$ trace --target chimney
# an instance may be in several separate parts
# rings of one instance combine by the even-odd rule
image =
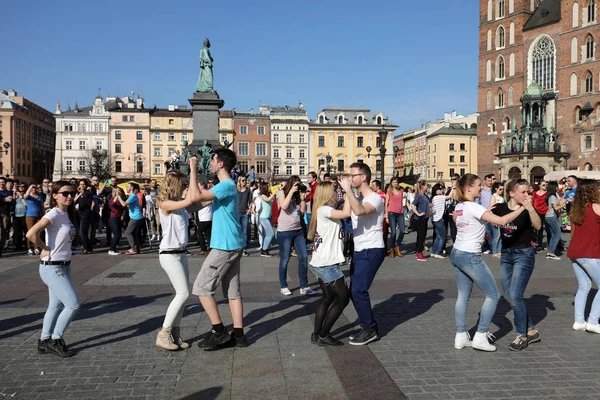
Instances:
[[[56,105],[55,114],[58,115],[62,114],[61,113],[61,108],[59,100],[58,102],[57,100]]]
[[[143,109],[144,107],[144,102],[143,98],[139,97],[136,100],[136,105],[138,109]]]
[[[174,104],[169,104],[168,106],[168,110],[171,111],[175,111],[176,107]]]
[[[11,97],[17,96],[18,93],[13,89],[9,89],[8,92],[8,96]]]

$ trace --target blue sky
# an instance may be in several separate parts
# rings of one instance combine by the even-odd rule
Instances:
[[[216,89],[225,101],[225,107],[246,111],[261,104],[294,106],[302,101],[313,120],[321,109],[331,105],[361,106],[389,114],[391,122],[400,125],[398,132],[419,126],[422,121],[433,120],[454,109],[463,114],[476,112],[479,4],[476,0],[382,1],[369,2],[352,0],[258,1],[113,1],[35,1],[4,1],[2,9],[5,40],[1,42],[0,89],[14,88],[20,94],[53,111],[57,99],[65,108],[69,104],[89,105],[100,89],[103,96],[143,92],[147,105],[189,104],[198,76],[199,53],[205,36],[211,39]]]

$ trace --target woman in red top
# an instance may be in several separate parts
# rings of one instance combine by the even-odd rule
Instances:
[[[117,197],[125,198],[125,194],[122,188],[116,187],[112,189],[112,195],[109,201],[108,207],[110,210],[110,214],[109,223],[112,235],[110,246],[110,250],[108,251],[108,255],[117,255],[121,254],[116,250],[122,235],[122,218],[124,210],[124,206],[117,200]]]
[[[400,248],[401,242],[402,244],[405,229],[404,210],[404,191],[399,185],[399,178],[394,176],[391,180],[390,185],[385,198],[385,218],[388,222],[391,229],[391,240],[389,244],[389,256],[392,257],[396,256],[401,257],[402,255]]]
[[[539,190],[533,191],[532,195],[532,199],[533,205],[536,211],[542,222],[542,225],[540,229],[534,231],[534,241],[538,243],[536,243],[536,252],[543,251],[543,236],[544,228],[545,216],[548,210],[547,197],[547,182],[544,180],[542,180],[539,185]],[[548,239],[550,236],[547,232]],[[548,226],[546,226],[546,230],[548,230]]]
[[[578,282],[578,289],[574,303],[574,315],[575,321],[573,325],[574,330],[584,330],[594,333],[600,333],[600,325],[598,324],[600,316],[600,291],[595,295],[587,323],[585,319],[585,309],[588,295],[593,282],[600,288],[600,185],[592,179],[585,179],[579,183],[570,214],[570,220],[573,225],[572,238],[567,254],[573,263],[574,272]]]

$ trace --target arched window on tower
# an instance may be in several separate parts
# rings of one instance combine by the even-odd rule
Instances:
[[[574,118],[574,122],[576,125],[581,123],[581,115],[580,108],[578,105],[575,109]]]
[[[490,130],[490,133],[495,133],[496,131],[496,125],[494,120],[493,119],[489,122],[488,126]]]
[[[488,59],[486,62],[486,81],[490,81],[491,80],[492,72],[492,67],[491,60]]]
[[[578,91],[578,78],[576,74],[577,73],[572,73],[570,80],[570,95],[572,96],[576,96]]]
[[[577,37],[573,37],[571,41],[571,63],[576,63],[578,59],[578,42]]]
[[[503,124],[503,130],[506,131],[510,131],[511,129],[511,121],[509,117],[507,115],[504,119]]]
[[[541,35],[533,43],[530,51],[528,77],[528,84],[535,81],[544,90],[554,90],[555,86],[555,62],[556,55],[554,43],[550,37],[546,35]]]
[[[511,22],[509,28],[509,44],[514,44],[515,38],[515,26],[514,22]]]
[[[488,90],[487,95],[487,101],[486,105],[487,110],[491,110],[492,108],[492,94],[491,90]]]
[[[505,77],[505,61],[503,56],[499,56],[497,60],[496,71],[496,79],[504,79]]]
[[[596,13],[595,0],[589,0],[588,7],[587,6],[588,16],[588,23],[591,23],[595,21],[596,19]]]
[[[505,47],[505,30],[503,26],[499,26],[496,33],[496,49],[500,49]]]
[[[492,33],[491,29],[488,29],[487,34],[487,50],[490,51],[492,50]]]
[[[579,23],[579,5],[576,1],[573,5],[572,10],[572,27],[574,28],[578,27]]]
[[[588,35],[586,42],[586,59],[589,60],[594,58],[594,40],[592,36],[590,35]]]
[[[590,136],[586,136],[585,139],[585,150],[591,150],[592,148],[592,137]]]
[[[510,106],[514,105],[514,90],[512,85],[510,85],[508,91],[508,106]]]
[[[503,18],[505,15],[505,0],[497,0],[497,18]]]
[[[589,70],[586,75],[585,86],[585,91],[586,93],[590,93],[593,92],[593,76],[591,72]]]
[[[363,123],[363,117],[361,116],[360,115],[357,119],[357,123],[360,125],[364,124]]]
[[[497,104],[498,108],[503,108],[504,106],[504,93],[502,89],[500,88],[498,91],[498,100]]]

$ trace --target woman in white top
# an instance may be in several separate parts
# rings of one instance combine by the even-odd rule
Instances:
[[[52,209],[41,218],[26,234],[28,240],[32,242],[36,248],[41,248],[39,273],[42,280],[49,288],[49,304],[43,320],[41,337],[38,341],[38,353],[51,353],[61,357],[69,357],[73,355],[63,340],[64,333],[79,308],[79,299],[71,278],[71,270],[70,266],[72,253],[71,244],[77,232],[69,217],[68,209],[73,203],[77,193],[75,189],[69,182],[59,181],[54,184],[51,194],[50,204]],[[41,240],[40,235],[45,229],[46,243]]]
[[[486,351],[495,351],[496,347],[489,343],[488,337],[493,336],[487,331],[494,315],[499,298],[498,286],[491,272],[481,257],[481,250],[484,239],[487,222],[499,225],[504,225],[515,219],[523,210],[522,205],[510,213],[502,217],[497,216],[479,204],[474,201],[481,196],[481,180],[475,174],[467,174],[461,177],[456,187],[456,198],[458,202],[455,209],[454,216],[457,228],[457,239],[451,254],[451,262],[455,270],[458,293],[455,308],[456,332],[454,348],[459,349],[471,346],[476,349]],[[479,324],[472,343],[467,332],[467,307],[474,282],[481,290],[486,297],[480,312]]]
[[[492,211],[496,204],[500,204],[505,202],[504,196],[505,192],[505,186],[500,182],[495,182],[492,186],[492,196],[490,201],[490,205],[488,210]],[[492,256],[495,258],[501,258],[502,246],[500,231],[500,227],[496,225],[493,225],[491,230],[492,234],[491,242],[492,246]]]
[[[344,281],[344,275],[338,265],[346,261],[343,252],[343,240],[344,234],[341,228],[341,220],[351,216],[350,202],[346,201],[343,210],[337,210],[333,208],[337,201],[337,194],[332,182],[321,182],[316,188],[313,198],[313,217],[310,223],[307,238],[313,241],[312,250],[311,268],[318,280],[323,296],[317,307],[315,318],[314,331],[311,336],[311,343],[323,346],[340,346],[344,343],[330,336],[330,330],[341,314],[349,301],[348,290]]]
[[[445,187],[437,183],[432,190],[433,197],[432,198],[432,220],[435,233],[435,238],[431,254],[431,257],[441,259],[445,259],[446,257],[442,255],[447,235],[444,217],[446,200],[454,196],[454,188],[445,196]]]
[[[163,235],[159,248],[159,262],[171,281],[176,293],[167,310],[163,325],[156,338],[156,346],[169,350],[187,349],[190,345],[182,341],[181,337],[180,324],[184,309],[184,304],[189,296],[189,274],[186,248],[188,241],[188,227],[189,217],[185,208],[193,204],[192,200],[199,192],[196,174],[190,174],[190,183],[189,190],[185,199],[181,199],[187,182],[185,175],[179,172],[172,171],[167,174],[164,182],[161,186],[158,197],[159,213]],[[192,157],[189,161],[190,171],[197,171],[198,161],[196,157]]]

